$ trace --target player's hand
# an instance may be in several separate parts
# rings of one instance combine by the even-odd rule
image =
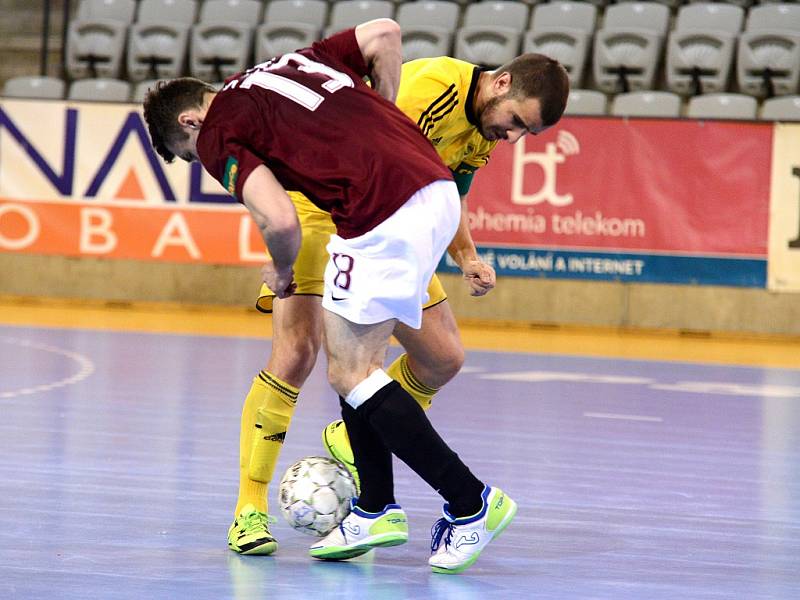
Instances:
[[[293,270],[291,267],[283,270],[277,270],[271,259],[261,268],[262,279],[269,289],[275,293],[276,297],[281,299],[286,298],[294,294],[297,286],[293,279]]]
[[[496,274],[494,269],[490,265],[479,260],[472,260],[466,262],[463,266],[463,276],[467,283],[470,289],[471,296],[483,296],[496,286]]]

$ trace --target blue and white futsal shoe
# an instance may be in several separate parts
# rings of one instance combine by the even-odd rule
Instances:
[[[482,494],[483,506],[480,512],[472,516],[457,518],[448,513],[449,504],[444,504],[443,515],[434,525],[432,531],[431,555],[429,563],[434,573],[461,573],[474,563],[485,546],[501,533],[513,519],[517,511],[517,504],[499,488],[486,486]]]
[[[388,504],[381,512],[375,513],[365,512],[356,505],[356,499],[351,499],[352,510],[339,526],[321,540],[310,547],[309,552],[312,557],[324,560],[343,560],[362,555],[376,547],[388,547],[402,544],[408,541],[408,525],[406,515],[398,504]]]

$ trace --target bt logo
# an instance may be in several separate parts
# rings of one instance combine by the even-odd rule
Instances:
[[[554,206],[565,206],[573,203],[573,196],[569,194],[559,195],[556,191],[556,176],[557,166],[565,162],[569,156],[577,155],[580,151],[580,145],[576,137],[567,130],[562,129],[558,131],[556,143],[546,143],[544,152],[526,152],[524,141],[514,145],[514,157],[512,171],[512,203],[520,205],[533,205],[546,202]],[[535,194],[524,194],[523,189],[525,167],[531,163],[539,165],[542,171],[544,180],[540,189]]]

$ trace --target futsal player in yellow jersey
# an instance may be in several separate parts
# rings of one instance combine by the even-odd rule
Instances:
[[[529,132],[535,135],[556,123],[565,109],[569,88],[566,72],[556,61],[539,54],[525,54],[491,72],[448,56],[416,60],[403,64],[397,106],[419,126],[453,174],[462,200],[461,223],[448,251],[460,268],[473,296],[483,296],[495,286],[494,268],[480,260],[468,228],[466,198],[474,172],[488,162],[490,153],[500,139],[513,143]],[[294,266],[295,294],[280,300],[264,285],[256,304],[261,311],[273,313],[272,351],[266,367],[254,379],[242,412],[240,446],[240,485],[235,520],[228,533],[228,545],[234,551],[247,554],[270,554],[278,547],[267,526],[267,492],[300,389],[313,368],[321,344],[323,275],[328,256],[326,245],[335,229],[329,214],[318,209],[300,193],[290,192],[302,227],[302,246]],[[385,370],[426,410],[438,390],[458,373],[465,357],[456,322],[439,279],[434,275],[428,289],[429,301],[424,307],[421,329],[414,330],[400,322],[393,333],[406,351]],[[357,475],[343,421],[334,421],[323,431],[323,441],[329,452]],[[381,135],[378,131],[363,135]]]

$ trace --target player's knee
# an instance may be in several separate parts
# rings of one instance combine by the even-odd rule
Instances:
[[[458,374],[463,365],[465,356],[463,348],[459,345],[454,345],[438,352],[435,356],[422,359],[409,355],[409,367],[414,377],[427,386],[434,388],[439,388],[445,385]]]

